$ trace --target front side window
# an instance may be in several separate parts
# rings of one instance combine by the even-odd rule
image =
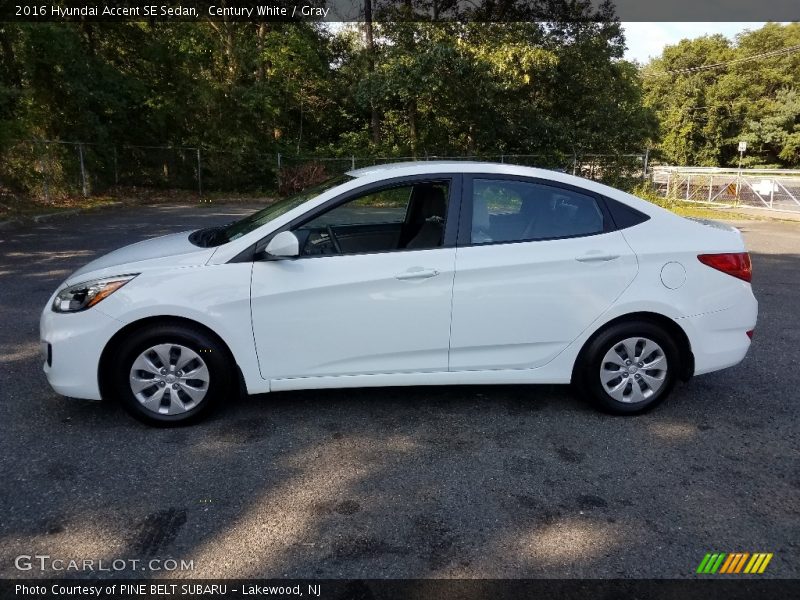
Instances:
[[[473,183],[471,243],[477,244],[529,241],[599,234],[604,231],[603,213],[595,199],[588,195],[558,187],[523,181],[507,180],[475,179]]]
[[[448,182],[425,182],[390,187],[360,195],[334,207],[293,229],[300,242],[302,256],[307,256],[382,252],[396,250],[433,249],[442,246],[449,193]]]

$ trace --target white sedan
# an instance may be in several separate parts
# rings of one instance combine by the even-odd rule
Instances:
[[[41,317],[41,335],[47,379],[56,392],[70,397],[119,400],[134,416],[152,424],[171,424],[199,418],[234,394],[320,388],[421,385],[570,383],[599,408],[617,414],[637,414],[663,401],[677,380],[739,364],[749,348],[758,307],[751,288],[751,263],[738,230],[719,223],[690,221],[621,191],[567,174],[510,165],[457,162],[421,162],[362,168],[272,205],[232,224],[143,241],[98,258],[72,274],[51,297]]]

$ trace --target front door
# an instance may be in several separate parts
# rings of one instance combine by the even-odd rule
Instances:
[[[290,227],[300,240],[301,256],[297,259],[256,261],[253,266],[251,301],[253,328],[262,377],[272,380],[287,378],[447,371],[455,256],[455,230],[448,234],[452,199],[456,192],[453,178],[427,178],[423,180],[404,180],[385,187],[354,194]]]

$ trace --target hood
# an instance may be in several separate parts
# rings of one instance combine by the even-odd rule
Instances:
[[[194,266],[205,264],[217,248],[203,248],[196,246],[189,241],[190,230],[146,240],[115,250],[92,261],[71,274],[67,280],[68,285],[91,279],[139,272],[149,269],[169,267]]]

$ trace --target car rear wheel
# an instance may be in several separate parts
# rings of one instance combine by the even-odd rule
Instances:
[[[580,357],[573,380],[580,393],[601,410],[614,414],[638,414],[653,408],[667,397],[673,386],[680,368],[680,358],[678,348],[667,332],[653,322],[637,321],[617,324],[604,331],[590,343]]]
[[[225,349],[211,336],[200,329],[179,325],[160,325],[136,332],[126,339],[118,355],[112,378],[115,394],[128,412],[138,419],[151,425],[164,426],[189,423],[207,415],[232,389],[231,367]]]

